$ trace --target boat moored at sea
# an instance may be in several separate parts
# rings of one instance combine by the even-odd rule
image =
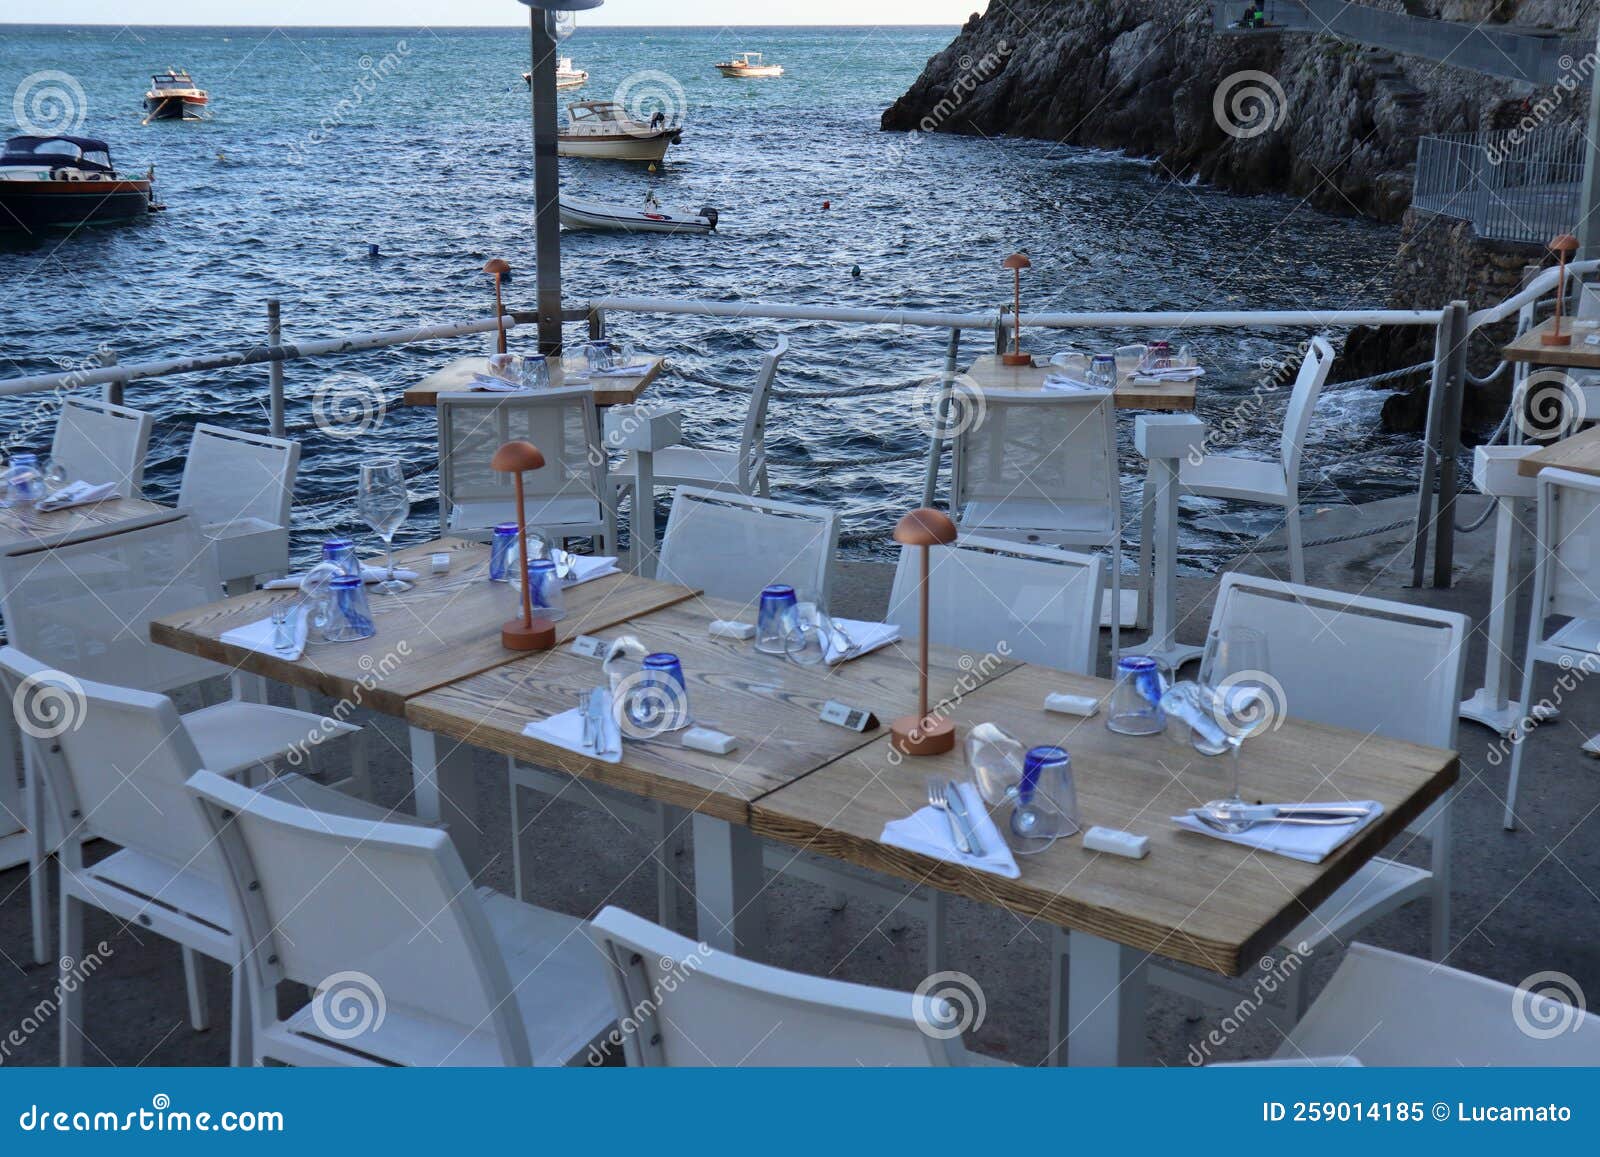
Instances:
[[[588,71],[575,68],[571,57],[558,57],[554,86],[559,90],[580,87],[589,79]],[[521,74],[525,84],[531,87],[532,73],[525,71]]]
[[[686,233],[705,234],[714,231],[718,222],[718,210],[707,205],[696,210],[682,209],[664,209],[652,191],[647,194],[642,205],[634,206],[576,198],[563,194],[560,200],[560,220],[562,225],[573,230],[606,230],[630,232]]]
[[[38,229],[131,220],[145,216],[153,205],[153,178],[127,179],[115,172],[106,141],[72,136],[25,136],[8,138],[0,155],[0,231],[32,232]]]
[[[733,55],[731,59],[714,65],[724,77],[751,78],[773,78],[783,76],[784,70],[781,65],[763,63],[763,54],[759,52],[740,52]]]
[[[571,104],[568,109],[568,125],[558,136],[558,153],[563,156],[636,161],[658,162],[663,159],[669,146],[681,140],[681,126],[670,124],[659,110],[648,123],[633,120],[622,107],[613,101],[587,101]]]
[[[144,96],[143,104],[147,122],[154,120],[201,120],[208,103],[208,93],[196,85],[188,72],[170,67],[165,73],[153,75],[151,86]]]

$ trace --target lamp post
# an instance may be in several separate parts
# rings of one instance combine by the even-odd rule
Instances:
[[[918,756],[943,754],[953,749],[955,737],[954,725],[947,719],[931,719],[929,712],[929,583],[930,569],[929,550],[932,545],[948,545],[956,540],[958,530],[948,516],[936,509],[922,508],[909,512],[899,520],[893,533],[894,539],[904,545],[921,548],[921,577],[919,585],[919,689],[917,715],[900,717],[891,721],[891,742],[896,749],[907,755]]]
[[[558,116],[555,81],[557,40],[570,31],[570,13],[598,8],[603,0],[520,0],[530,8],[531,93],[534,158],[536,293],[540,353],[553,357],[561,353],[561,319],[562,303],[560,269],[559,167],[557,146]]]
[[[1002,262],[1003,268],[1012,270],[1014,274],[1014,298],[1013,347],[1011,352],[1003,355],[1002,361],[1005,366],[1023,366],[1032,364],[1032,356],[1021,353],[1020,346],[1020,273],[1022,269],[1031,267],[1031,263],[1026,253],[1018,252],[1008,255]]]
[[[491,258],[482,269],[493,277],[495,296],[495,315],[497,326],[497,352],[503,354],[507,352],[506,336],[503,321],[503,310],[501,290],[502,277],[511,271],[509,264],[500,258]]]
[[[507,650],[526,651],[550,649],[555,643],[555,630],[553,622],[543,621],[536,625],[532,616],[532,582],[528,572],[528,557],[526,515],[524,503],[523,473],[545,467],[545,458],[537,447],[525,441],[510,441],[499,447],[491,459],[490,468],[496,472],[513,474],[517,514],[522,605],[522,617],[508,622],[502,626],[502,644]]]
[[[1563,318],[1567,263],[1577,251],[1579,246],[1578,238],[1570,234],[1562,234],[1552,239],[1548,249],[1558,257],[1560,272],[1558,280],[1556,306],[1552,330],[1541,337],[1541,344],[1548,346],[1570,346],[1572,340],[1570,332],[1564,334],[1561,327]]]

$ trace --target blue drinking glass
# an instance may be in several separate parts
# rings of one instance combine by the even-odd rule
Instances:
[[[1164,731],[1166,726],[1165,714],[1160,704],[1166,687],[1158,661],[1147,656],[1125,656],[1117,660],[1115,678],[1106,724],[1109,729],[1120,734],[1138,736],[1157,734]]]
[[[515,551],[518,533],[518,524],[514,522],[505,522],[495,526],[492,534],[488,581],[497,582],[508,582],[512,574],[512,558]]]
[[[757,650],[767,653],[782,655],[788,652],[788,638],[797,606],[797,598],[793,587],[786,584],[771,584],[762,591],[759,604],[756,643]]]
[[[330,539],[323,544],[321,552],[322,560],[338,567],[343,574],[360,577],[361,573],[361,565],[357,558],[353,542],[346,539]]]
[[[565,617],[564,594],[556,563],[551,558],[532,559],[528,565],[529,592],[531,611],[534,618],[554,622]]]
[[[627,692],[625,712],[635,734],[654,735],[682,729],[691,722],[687,689],[680,661],[675,654],[666,652],[648,654],[642,661],[640,673]]]
[[[1025,753],[1023,773],[1017,789],[1017,805],[1010,818],[1010,847],[1025,854],[1041,850],[1059,836],[1071,834],[1079,829],[1080,821],[1069,753],[1059,745],[1044,745],[1031,748]]]
[[[364,584],[359,576],[337,575],[331,581],[332,608],[328,623],[323,630],[324,638],[330,642],[348,642],[372,637],[376,634]]]

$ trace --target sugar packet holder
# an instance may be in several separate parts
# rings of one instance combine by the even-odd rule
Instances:
[[[1099,700],[1092,696],[1076,695],[1064,693],[1050,693],[1045,696],[1044,707],[1047,711],[1084,717],[1094,716],[1099,708]]]

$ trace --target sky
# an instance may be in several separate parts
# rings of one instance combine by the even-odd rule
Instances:
[[[766,0],[754,5],[748,0],[608,0],[602,8],[579,14],[579,25],[750,25],[754,15],[762,25],[819,24],[919,24],[958,25],[988,0]],[[525,25],[528,10],[516,0],[231,0],[227,5],[194,5],[176,9],[139,9],[138,24],[223,24],[255,26],[376,25],[380,26]],[[54,0],[48,14],[26,12],[28,22],[126,25],[131,10],[125,0]]]

